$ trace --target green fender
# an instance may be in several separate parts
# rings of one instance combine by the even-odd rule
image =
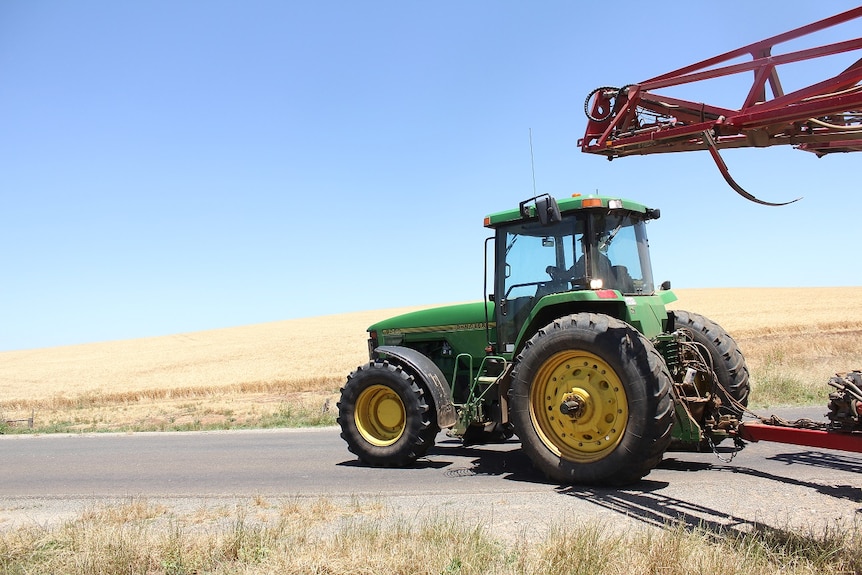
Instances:
[[[437,415],[437,424],[442,429],[450,428],[456,423],[457,417],[454,405],[451,400],[451,388],[441,370],[428,358],[414,349],[401,346],[381,346],[375,349],[375,354],[383,355],[396,358],[401,361],[404,365],[423,385],[426,390],[431,394]]]

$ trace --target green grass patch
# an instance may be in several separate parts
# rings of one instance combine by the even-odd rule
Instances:
[[[777,371],[767,372],[752,377],[751,406],[755,408],[763,408],[779,406],[804,406],[825,404],[828,393],[823,385],[813,385],[809,382],[805,382],[793,375],[785,374]]]
[[[311,427],[330,426],[336,424],[336,412],[332,410],[312,409],[305,407],[286,404],[282,404],[276,412],[262,416],[255,427],[269,428],[292,427]]]

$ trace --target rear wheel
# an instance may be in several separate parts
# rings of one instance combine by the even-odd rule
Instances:
[[[512,419],[523,448],[538,469],[554,480],[567,483],[606,484],[621,485],[639,480],[658,464],[671,439],[673,407],[670,393],[672,382],[663,360],[652,344],[631,326],[610,316],[584,313],[564,317],[544,327],[529,341],[517,359],[511,389]]]
[[[749,373],[745,360],[734,339],[718,324],[701,315],[679,310],[674,311],[676,329],[684,328],[690,332],[695,342],[701,344],[709,353],[712,368],[721,386],[718,392],[723,404],[723,409],[739,417],[743,411],[732,403],[736,401],[742,406],[747,406],[750,389]],[[709,389],[701,391],[713,391]]]
[[[414,376],[403,370],[401,366],[385,361],[375,361],[359,368],[350,375],[340,395],[338,422],[342,430],[341,437],[347,442],[349,450],[366,463],[376,466],[397,467],[409,465],[425,454],[433,443],[437,430],[433,409],[428,405],[423,388],[416,383]]]

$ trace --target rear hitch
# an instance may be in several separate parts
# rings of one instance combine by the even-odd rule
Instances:
[[[837,374],[828,381],[828,385],[838,390],[829,394],[828,415],[830,422],[830,428],[835,431],[862,431],[862,388],[862,372],[858,371]]]

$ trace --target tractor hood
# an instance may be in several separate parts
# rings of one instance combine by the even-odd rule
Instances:
[[[369,332],[375,331],[384,336],[410,333],[449,332],[485,329],[486,318],[493,317],[493,303],[473,302],[432,308],[400,315],[378,322],[368,328]]]

